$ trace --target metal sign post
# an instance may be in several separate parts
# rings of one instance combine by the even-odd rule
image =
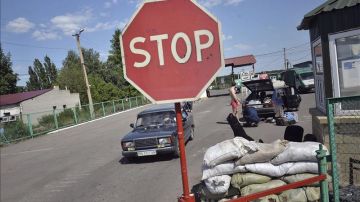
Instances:
[[[179,103],[175,103],[176,117],[178,136],[178,144],[180,152],[180,160],[181,170],[183,189],[183,195],[179,198],[178,202],[195,202],[195,199],[193,194],[190,195],[188,178],[187,171],[187,165],[186,158],[185,145],[183,128],[183,124],[181,108],[181,104],[178,102]]]
[[[124,76],[127,81],[131,84],[152,102],[157,104],[166,103],[175,103],[178,132],[178,144],[180,152],[181,172],[184,192],[178,201],[191,202],[195,201],[194,196],[190,194],[187,173],[182,115],[180,102],[187,101],[194,101],[200,98],[202,94],[216,77],[216,75],[225,64],[224,63],[220,22],[212,15],[209,13],[194,0],[147,0],[140,6],[122,32],[120,39]]]

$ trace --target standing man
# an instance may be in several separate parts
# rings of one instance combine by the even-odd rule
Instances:
[[[239,118],[238,111],[239,105],[240,107],[240,102],[236,95],[236,83],[233,81],[232,80],[231,86],[229,90],[229,92],[231,99],[231,103],[230,103],[232,108],[233,114],[233,115],[237,117],[238,120]]]

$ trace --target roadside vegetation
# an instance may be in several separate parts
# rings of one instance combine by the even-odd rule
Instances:
[[[83,73],[79,56],[77,50],[69,50],[60,68],[56,67],[51,58],[46,54],[42,62],[39,58],[34,58],[33,64],[29,64],[28,69],[29,80],[26,82],[26,86],[16,86],[19,79],[19,75],[13,71],[13,65],[11,59],[11,53],[5,53],[0,44],[0,95],[52,88],[57,85],[62,89],[68,89],[73,93],[79,93],[81,102],[83,106],[75,108],[77,119],[77,124],[91,120],[88,104],[85,82],[83,78]],[[117,29],[110,40],[109,55],[105,61],[100,59],[100,54],[93,49],[82,48],[82,50],[89,80],[93,101],[95,103],[105,102],[125,98],[125,99],[141,95],[141,94],[124,79],[119,38],[121,34],[121,30]],[[18,119],[16,122],[0,123],[0,142],[2,143],[31,136],[26,120]],[[54,115],[47,113],[37,119],[36,124],[32,125],[33,134],[44,134],[57,128],[54,119]],[[56,113],[58,128],[76,124],[72,108],[63,110],[57,110]],[[101,104],[94,105],[96,119],[105,115]],[[104,110],[106,114],[114,113],[112,103],[105,103]],[[124,106],[125,109],[130,108],[128,101]],[[120,111],[119,104],[117,102],[116,111]]]

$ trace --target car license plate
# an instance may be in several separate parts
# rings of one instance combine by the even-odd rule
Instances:
[[[156,150],[150,150],[146,151],[143,151],[137,152],[137,155],[140,156],[147,156],[156,155]]]

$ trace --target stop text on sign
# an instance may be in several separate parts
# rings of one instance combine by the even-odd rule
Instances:
[[[192,46],[191,41],[189,37],[186,33],[182,32],[178,32],[171,38],[171,52],[173,57],[178,63],[182,64],[187,62],[190,58],[192,50]],[[201,62],[203,60],[201,51],[212,46],[214,41],[214,37],[212,33],[208,30],[203,29],[194,31],[195,46],[196,54],[196,58],[197,62]],[[134,37],[130,42],[130,51],[135,54],[143,55],[146,58],[142,61],[138,61],[134,62],[133,66],[137,68],[142,68],[147,66],[151,62],[151,57],[150,53],[146,50],[134,47],[139,43],[145,43],[147,39],[143,37]],[[160,67],[165,65],[163,44],[163,40],[169,40],[169,34],[161,34],[159,35],[151,35],[149,41],[156,42],[157,46],[157,50],[159,61]],[[186,51],[184,56],[180,56],[177,51],[177,44],[180,39],[184,42],[186,47]],[[204,43],[201,43],[200,37],[206,36],[208,40]]]

